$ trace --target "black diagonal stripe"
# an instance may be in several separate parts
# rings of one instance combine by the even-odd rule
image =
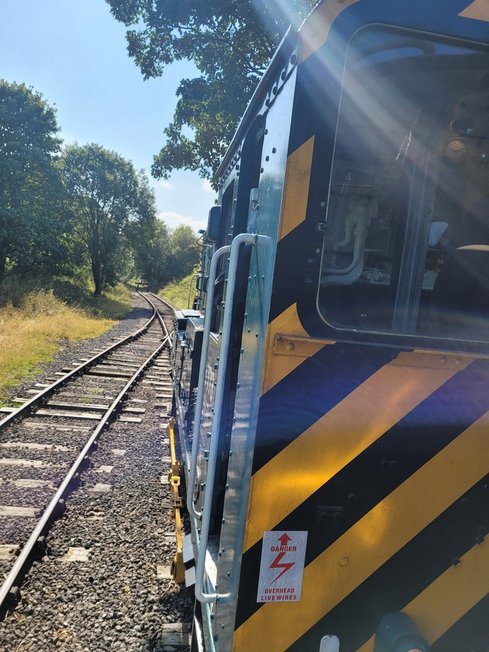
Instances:
[[[304,286],[309,274],[312,281],[312,270],[307,267],[307,248],[317,241],[317,234],[313,230],[313,225],[303,222],[277,243],[277,251],[276,255],[269,321],[272,321],[293,304],[298,302],[304,293]],[[317,274],[315,280],[317,284]]]
[[[489,374],[489,361],[478,360],[454,376],[345,467],[276,526],[276,530],[309,530],[306,557],[306,565],[312,561],[398,486],[481,416],[489,409],[489,393],[486,388]],[[256,595],[262,542],[258,542],[243,555],[241,576],[248,595]],[[239,622],[244,622],[260,605],[244,601],[238,605]]]
[[[465,652],[469,650],[472,652],[487,652],[489,649],[489,593],[462,618],[431,646],[431,652]],[[481,572],[487,572],[487,569],[481,569]]]
[[[304,362],[264,395],[260,402],[253,467],[253,474],[297,437],[378,370],[397,356],[399,349],[358,345],[333,344],[325,346],[322,350]]]
[[[481,541],[481,537],[489,530],[488,489],[486,476],[428,526],[306,633],[288,648],[289,652],[302,652],[319,649],[320,638],[327,633],[339,636],[342,652],[353,652],[374,635],[380,619],[388,613],[401,610],[469,550]],[[436,652],[487,652],[488,647],[476,647],[474,638],[469,633],[465,645],[436,648]],[[483,628],[487,632],[488,612]],[[327,590],[327,578],[325,578],[325,590]]]

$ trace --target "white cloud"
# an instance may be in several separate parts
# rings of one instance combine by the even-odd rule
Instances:
[[[206,221],[189,216],[173,211],[162,211],[158,213],[158,217],[166,223],[170,228],[174,228],[181,225],[187,225],[191,227],[196,231],[206,228]]]
[[[157,184],[158,186],[165,190],[169,190],[173,189],[173,184],[169,181],[165,179],[162,179],[157,182]]]
[[[214,189],[213,189],[211,184],[209,180],[204,180],[202,184],[202,189],[206,192],[212,194],[216,194]]]

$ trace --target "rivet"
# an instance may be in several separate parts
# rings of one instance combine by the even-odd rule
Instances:
[[[341,557],[339,561],[339,565],[343,567],[347,566],[349,563],[349,558],[346,556],[342,557]]]

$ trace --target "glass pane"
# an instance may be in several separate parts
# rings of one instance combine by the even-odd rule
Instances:
[[[487,339],[486,322],[489,315],[489,58],[485,51],[385,29],[364,29],[353,39],[348,53],[329,195],[319,291],[319,308],[324,319],[335,326],[353,329],[376,330],[467,338]]]

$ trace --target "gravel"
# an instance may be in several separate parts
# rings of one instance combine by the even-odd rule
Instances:
[[[157,578],[157,565],[170,565],[175,551],[174,524],[172,510],[164,505],[170,504],[170,492],[166,481],[167,469],[160,458],[169,454],[161,408],[153,408],[154,403],[162,403],[161,390],[139,382],[130,397],[148,402],[132,404],[147,408],[140,423],[115,422],[102,436],[98,448],[91,454],[91,465],[82,475],[80,487],[68,498],[66,511],[54,524],[48,535],[45,556],[33,565],[22,587],[22,598],[15,611],[0,624],[0,649],[17,651],[62,650],[73,652],[135,651],[140,652],[173,649],[165,645],[163,627],[164,623],[191,622],[193,599],[190,591],[177,585],[171,580]],[[140,307],[96,342],[102,347],[110,343],[110,338],[132,331],[148,318],[148,311]],[[44,372],[48,376],[73,361],[76,356],[88,357],[94,348],[93,343],[84,342],[63,350]],[[33,430],[31,441],[66,445],[66,433],[41,428]],[[69,548],[83,549],[77,553],[86,557],[86,561],[68,561]],[[7,477],[27,477],[26,470],[9,468]],[[43,478],[43,469],[29,468],[28,477]],[[83,433],[70,435],[74,441],[83,440]],[[15,425],[8,436],[10,441],[15,435]],[[0,450],[0,458],[10,451]],[[36,488],[37,495],[43,495],[42,490]],[[7,566],[1,562],[0,573]],[[0,485],[0,497],[5,486]],[[59,454],[52,452],[52,460]]]

